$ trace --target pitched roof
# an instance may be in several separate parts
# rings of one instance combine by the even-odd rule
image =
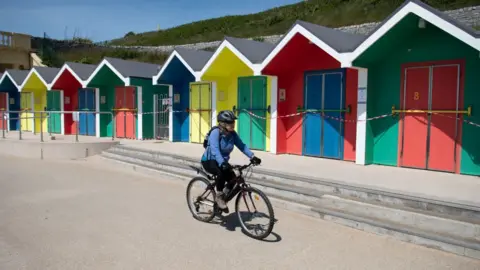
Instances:
[[[408,3],[408,2],[412,2],[433,13],[444,20],[449,22],[459,28],[473,36],[480,37],[480,32],[475,30],[471,27],[466,25],[459,21],[453,18],[446,13],[434,8],[423,2],[418,0],[410,0],[405,2],[404,5]]]
[[[254,64],[261,63],[265,58],[268,54],[275,46],[274,44],[256,41],[248,39],[244,39],[231,37],[224,37],[229,42],[240,52],[249,60]]]
[[[349,57],[351,62],[356,59],[385,34],[400,20],[412,13],[428,21],[435,26],[447,32],[456,38],[476,49],[480,50],[478,40],[480,37],[479,31],[477,31],[452,18],[447,14],[432,7],[418,0],[407,0],[371,32],[357,47],[351,54]]]
[[[181,47],[176,47],[175,50],[187,63],[194,71],[201,71],[202,69],[211,57],[213,56],[214,52],[207,51],[201,50],[188,49]]]
[[[299,25],[303,27],[325,43],[327,44],[338,52],[342,53],[345,52],[351,52],[365,39],[364,35],[348,33],[340,30],[334,29],[311,23],[299,20],[298,19],[294,25]]]
[[[262,70],[278,55],[297,34],[300,34],[335,59],[343,64],[344,58],[343,54],[353,52],[361,42],[365,39],[364,35],[355,34],[344,32],[343,31],[322,26],[299,20],[297,20],[287,32],[273,47],[265,56],[261,65]]]
[[[72,62],[67,62],[64,64],[67,64],[79,78],[83,80],[87,80],[91,74],[92,74],[96,67],[96,65],[84,64]]]
[[[120,59],[116,58],[106,57],[104,59],[110,63],[122,76],[126,78],[131,77],[146,78],[150,78],[158,73],[161,67],[161,66],[156,64],[146,63],[134,61]]]
[[[59,68],[43,67],[34,67],[34,68],[47,84],[50,84],[56,76],[60,70]]]
[[[28,70],[23,70],[9,69],[5,71],[14,81],[14,82],[17,86],[21,85],[26,78],[30,71]]]
[[[480,38],[480,31],[476,31],[476,30],[456,20],[450,16],[446,13],[434,8],[431,6],[421,1],[417,0],[407,0],[386,18],[370,32],[365,39],[373,34],[399,12],[407,5],[410,3],[413,3],[434,14],[443,20],[448,22],[462,30],[467,33],[475,37]]]

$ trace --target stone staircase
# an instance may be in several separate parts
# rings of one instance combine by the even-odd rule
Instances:
[[[44,65],[42,60],[36,53],[32,52],[31,54],[30,52],[31,59],[32,57],[33,66],[36,67],[34,66],[40,67],[44,67],[47,65]]]
[[[272,200],[274,206],[298,212],[369,232],[393,237],[400,240],[473,258],[480,259],[480,207],[447,202],[346,185],[319,179],[306,178],[302,176],[271,171],[256,167],[248,182],[264,191]],[[135,170],[156,171],[175,176],[187,180],[191,179],[197,173],[188,166],[199,166],[199,161],[184,156],[154,151],[138,149],[120,144],[103,152],[101,157],[115,162],[120,162],[131,166]]]

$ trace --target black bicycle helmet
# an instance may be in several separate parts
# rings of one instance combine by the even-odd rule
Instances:
[[[233,123],[237,118],[233,112],[229,110],[223,110],[225,111],[220,111],[217,117],[218,122],[231,123]]]

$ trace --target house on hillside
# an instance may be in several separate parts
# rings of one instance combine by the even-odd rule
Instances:
[[[22,69],[26,70],[30,69],[34,66],[44,66],[40,58],[32,51],[31,44],[31,36],[24,34],[10,32],[0,31],[0,73],[2,73],[7,69]]]

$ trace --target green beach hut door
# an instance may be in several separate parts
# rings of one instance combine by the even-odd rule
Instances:
[[[247,144],[252,149],[265,151],[266,147],[266,126],[267,121],[266,118],[268,109],[267,104],[267,77],[243,77],[238,79],[238,126],[237,126],[239,135],[243,142]]]
[[[54,90],[52,90],[47,92],[47,110],[49,113],[48,128],[48,132],[51,133],[61,134],[62,127],[61,126],[61,115],[63,114],[58,112],[63,110],[61,105],[62,95],[62,91]]]

